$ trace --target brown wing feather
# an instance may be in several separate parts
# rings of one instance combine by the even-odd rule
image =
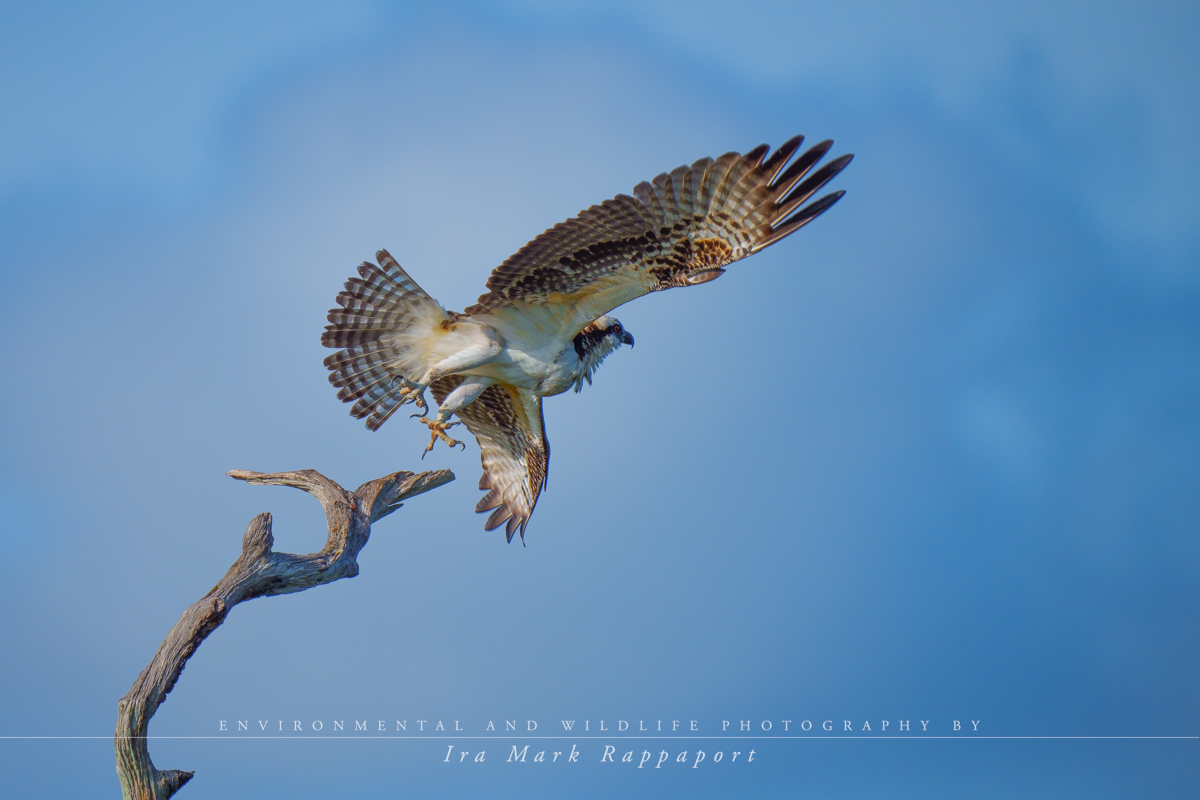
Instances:
[[[493,271],[487,283],[488,291],[466,313],[481,314],[498,307],[556,302],[591,303],[586,312],[590,319],[642,294],[662,289],[706,282],[720,275],[725,265],[758,251],[803,227],[838,201],[844,192],[835,192],[803,207],[806,201],[851,161],[850,154],[833,160],[802,182],[804,177],[826,153],[833,142],[820,142],[787,167],[804,138],[797,136],[785,143],[768,158],[768,147],[762,144],[744,155],[730,152],[717,159],[706,158],[635,186],[633,196],[621,195],[593,206],[539,235]]]
[[[523,541],[524,532],[546,480],[548,472],[549,446],[545,433],[541,398],[508,384],[498,383],[489,387],[474,401],[456,414],[479,443],[484,472],[478,487],[488,492],[475,508],[478,513],[493,511],[485,524],[485,530],[492,530],[504,524],[508,542],[518,530]],[[438,404],[463,380],[460,376],[447,376],[434,382],[430,387]]]

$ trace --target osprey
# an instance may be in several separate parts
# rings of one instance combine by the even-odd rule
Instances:
[[[377,264],[364,262],[338,295],[321,343],[340,350],[323,361],[341,400],[354,403],[350,413],[375,431],[404,404],[415,403],[431,435],[422,457],[441,439],[449,446],[463,445],[446,434],[454,414],[478,440],[484,472],[478,487],[486,492],[475,511],[491,511],[485,530],[505,525],[507,540],[524,531],[547,478],[549,451],[541,400],[587,384],[603,360],[623,344],[634,346],[633,336],[607,312],[642,295],[665,289],[707,283],[723,275],[727,265],[763,249],[803,227],[840,200],[843,190],[804,204],[851,161],[852,155],[841,156],[808,175],[833,144],[829,139],[814,146],[788,165],[804,139],[797,135],[768,157],[769,146],[698,160],[635,186],[631,197],[623,194],[587,209],[539,235],[493,271],[477,303],[461,312],[449,312],[417,285],[385,249],[377,253]],[[440,408],[431,419],[423,392],[429,388]]]

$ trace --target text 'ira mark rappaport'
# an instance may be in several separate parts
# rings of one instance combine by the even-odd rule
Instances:
[[[664,764],[678,763],[690,766],[694,769],[707,759],[714,763],[736,763],[743,751],[732,751],[727,761],[723,751],[717,751],[710,756],[701,750],[680,752],[673,756],[667,749],[655,754],[647,749],[636,755],[632,749],[619,756],[616,746],[606,745],[600,757],[601,763],[637,763],[637,768],[642,769],[655,759],[654,768],[662,768]],[[513,744],[505,763],[557,763],[562,756],[564,763],[578,763],[582,752],[572,743],[570,752],[541,750],[530,755],[530,746],[526,745],[519,749]],[[486,763],[486,750],[476,752],[460,749],[456,754],[454,745],[448,745],[443,763]],[[750,749],[742,763],[752,763],[757,750]]]

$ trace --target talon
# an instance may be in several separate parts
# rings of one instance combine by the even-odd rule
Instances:
[[[424,396],[424,387],[401,377],[402,385],[397,393],[401,396],[401,404],[412,402],[421,409],[423,413],[428,413],[428,406]]]
[[[446,443],[449,447],[460,446],[465,450],[465,444],[446,435],[445,431],[462,423],[458,422],[439,422],[423,416],[418,420],[427,426],[431,432],[431,437],[429,443],[423,452],[421,458],[423,460],[425,454],[432,450],[437,440],[440,439]]]

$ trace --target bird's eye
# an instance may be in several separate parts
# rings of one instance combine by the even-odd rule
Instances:
[[[621,332],[622,328],[620,324],[618,323],[613,326],[612,330],[613,332],[618,334]]]

